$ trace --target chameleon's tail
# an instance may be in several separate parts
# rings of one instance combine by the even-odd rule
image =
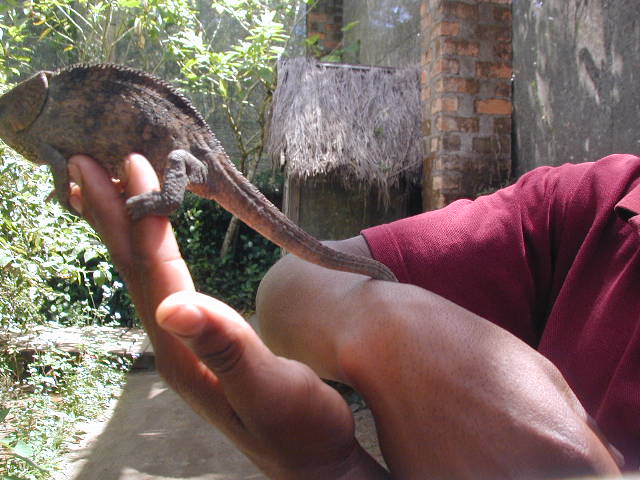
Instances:
[[[223,166],[224,172],[215,172],[216,191],[215,200],[223,207],[238,217],[245,223],[273,242],[293,254],[307,261],[327,268],[366,275],[376,279],[397,282],[395,275],[387,266],[370,258],[343,253],[327,247],[295,224],[278,209],[228,161],[222,161],[218,163]],[[224,180],[218,176],[222,173]]]

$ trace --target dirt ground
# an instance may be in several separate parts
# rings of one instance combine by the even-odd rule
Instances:
[[[245,480],[266,478],[218,432],[203,421],[185,405],[183,401],[163,383],[158,374],[152,370],[135,370],[130,374],[123,394],[103,421],[84,425],[86,432],[67,456],[65,472],[57,476],[55,480],[174,480],[178,479],[201,480]],[[358,437],[364,447],[380,458],[373,422],[369,411],[365,409],[356,412]]]

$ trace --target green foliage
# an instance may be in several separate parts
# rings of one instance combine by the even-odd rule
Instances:
[[[47,168],[35,167],[4,148],[1,155],[0,176],[0,328],[22,328],[30,323],[41,323],[47,320],[76,325],[129,321],[133,313],[128,299],[124,296],[122,283],[113,271],[106,249],[88,225],[65,210],[56,202],[46,201],[53,188]]]
[[[86,349],[77,354],[52,349],[45,352],[37,352],[28,367],[28,376],[23,379],[14,379],[14,384],[20,389],[32,392],[28,397],[24,397],[19,401],[0,397],[3,405],[12,405],[0,409],[0,443],[9,457],[5,465],[0,465],[0,479],[4,475],[24,479],[49,479],[49,473],[60,466],[60,451],[74,432],[78,423],[97,416],[103,412],[120,392],[130,362],[119,357],[99,353]]]

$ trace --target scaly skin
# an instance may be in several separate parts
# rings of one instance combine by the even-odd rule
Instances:
[[[0,97],[0,138],[32,162],[51,165],[58,199],[68,207],[67,159],[74,154],[83,153],[95,158],[116,178],[125,155],[133,152],[140,153],[150,161],[162,181],[162,191],[134,197],[126,204],[134,220],[149,214],[167,215],[175,211],[182,201],[186,189],[216,202],[263,235],[286,250],[308,261],[328,268],[367,275],[375,279],[397,281],[394,275],[386,266],[372,259],[342,253],[328,248],[294,224],[264,197],[235,167],[204,120],[188,100],[164,82],[143,72],[119,65],[77,65],[54,72],[46,71],[40,72]]]

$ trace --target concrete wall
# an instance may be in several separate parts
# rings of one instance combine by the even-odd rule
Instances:
[[[357,25],[343,34],[345,50],[344,63],[384,66],[403,66],[419,63],[421,50],[420,19],[420,8],[421,0],[345,0],[343,4],[343,22],[345,26],[357,21]]]
[[[640,153],[640,8],[637,0],[513,0],[514,56],[514,113],[515,129],[514,162],[518,174],[540,165],[590,161],[615,152]]]

